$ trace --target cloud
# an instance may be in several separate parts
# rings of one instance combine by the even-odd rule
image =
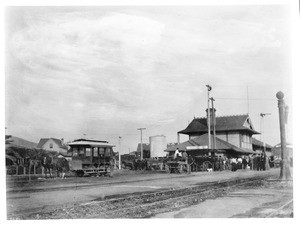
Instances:
[[[206,107],[205,83],[218,84],[239,83],[254,80],[249,74],[260,74],[268,78],[276,68],[264,68],[264,62],[272,62],[275,66],[278,59],[276,54],[282,47],[282,40],[278,35],[277,23],[271,24],[261,15],[256,19],[256,11],[229,14],[234,10],[225,10],[214,9],[216,13],[211,16],[209,9],[203,16],[201,7],[197,9],[186,8],[183,15],[180,8],[167,9],[154,11],[133,9],[129,10],[112,9],[82,10],[48,10],[27,12],[26,16],[18,12],[16,16],[24,16],[16,20],[23,26],[13,26],[17,29],[11,29],[7,49],[14,64],[9,64],[7,76],[7,111],[9,115],[9,121],[17,121],[22,124],[22,114],[29,120],[36,121],[35,127],[41,126],[50,130],[61,129],[79,133],[89,125],[95,126],[94,130],[105,129],[111,125],[121,124],[126,127],[130,124],[169,124],[176,121],[181,115],[190,116]],[[272,54],[276,56],[272,61],[263,60]],[[263,67],[263,72],[256,70]],[[27,113],[21,113],[23,108]],[[98,124],[105,124],[105,128]],[[257,57],[258,54],[265,57]]]

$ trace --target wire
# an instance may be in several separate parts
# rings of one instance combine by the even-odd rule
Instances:
[[[243,98],[215,98],[215,99],[230,100],[246,100],[246,101],[250,100],[254,100],[269,101],[276,101],[278,100],[274,99],[269,98],[271,99],[265,98],[251,98],[253,99],[249,98],[251,99]]]

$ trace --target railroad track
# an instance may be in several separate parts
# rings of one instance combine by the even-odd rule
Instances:
[[[172,211],[192,205],[197,204],[207,199],[223,196],[236,188],[240,188],[246,185],[248,187],[252,185],[261,185],[268,176],[261,176],[242,179],[233,179],[220,182],[207,183],[187,188],[162,190],[144,194],[136,193],[115,197],[111,197],[101,200],[97,200],[90,202],[77,205],[67,206],[58,206],[54,209],[49,209],[46,211],[24,214],[19,219],[49,219],[94,218],[147,218],[159,213]],[[18,215],[13,216],[18,219]]]
[[[291,199],[279,207],[277,208],[272,212],[266,215],[265,218],[279,217],[276,215],[280,215],[282,210],[284,210],[284,209],[289,207],[289,206],[293,205],[293,199]],[[288,215],[291,216],[293,215]]]

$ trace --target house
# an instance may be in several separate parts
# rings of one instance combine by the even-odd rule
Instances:
[[[210,109],[210,117],[211,125],[210,123],[211,134],[213,133],[213,129],[215,126],[215,130],[216,138],[212,134],[211,137],[211,147],[209,147],[208,129],[208,110],[206,110],[206,117],[198,118],[194,118],[192,121],[185,129],[178,132],[178,144],[174,146],[167,148],[167,153],[168,151],[171,155],[178,147],[180,151],[180,148],[185,149],[190,151],[195,150],[199,151],[203,153],[214,152],[223,153],[231,155],[239,155],[255,153],[253,146],[253,135],[260,134],[254,128],[249,115],[237,115],[214,117],[216,110]],[[180,144],[180,134],[189,135],[189,141]]]
[[[66,145],[65,146],[64,141],[63,139],[51,138],[41,138],[37,146],[37,148],[39,148],[44,150],[53,151],[57,151],[55,152],[66,154],[68,149]]]

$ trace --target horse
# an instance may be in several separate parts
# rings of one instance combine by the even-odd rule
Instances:
[[[54,157],[53,159],[53,163],[57,173],[57,176],[62,178],[62,179],[66,178],[65,176],[66,172],[68,172],[70,170],[69,163],[65,158]]]
[[[56,156],[58,155],[43,155],[42,159],[41,160],[41,165],[44,167],[45,171],[45,178],[47,178],[47,173],[49,173],[50,178],[55,178],[52,176],[52,172],[55,171],[56,171],[57,177],[65,178],[65,173],[69,171],[70,170],[68,161],[64,158],[60,158]]]

